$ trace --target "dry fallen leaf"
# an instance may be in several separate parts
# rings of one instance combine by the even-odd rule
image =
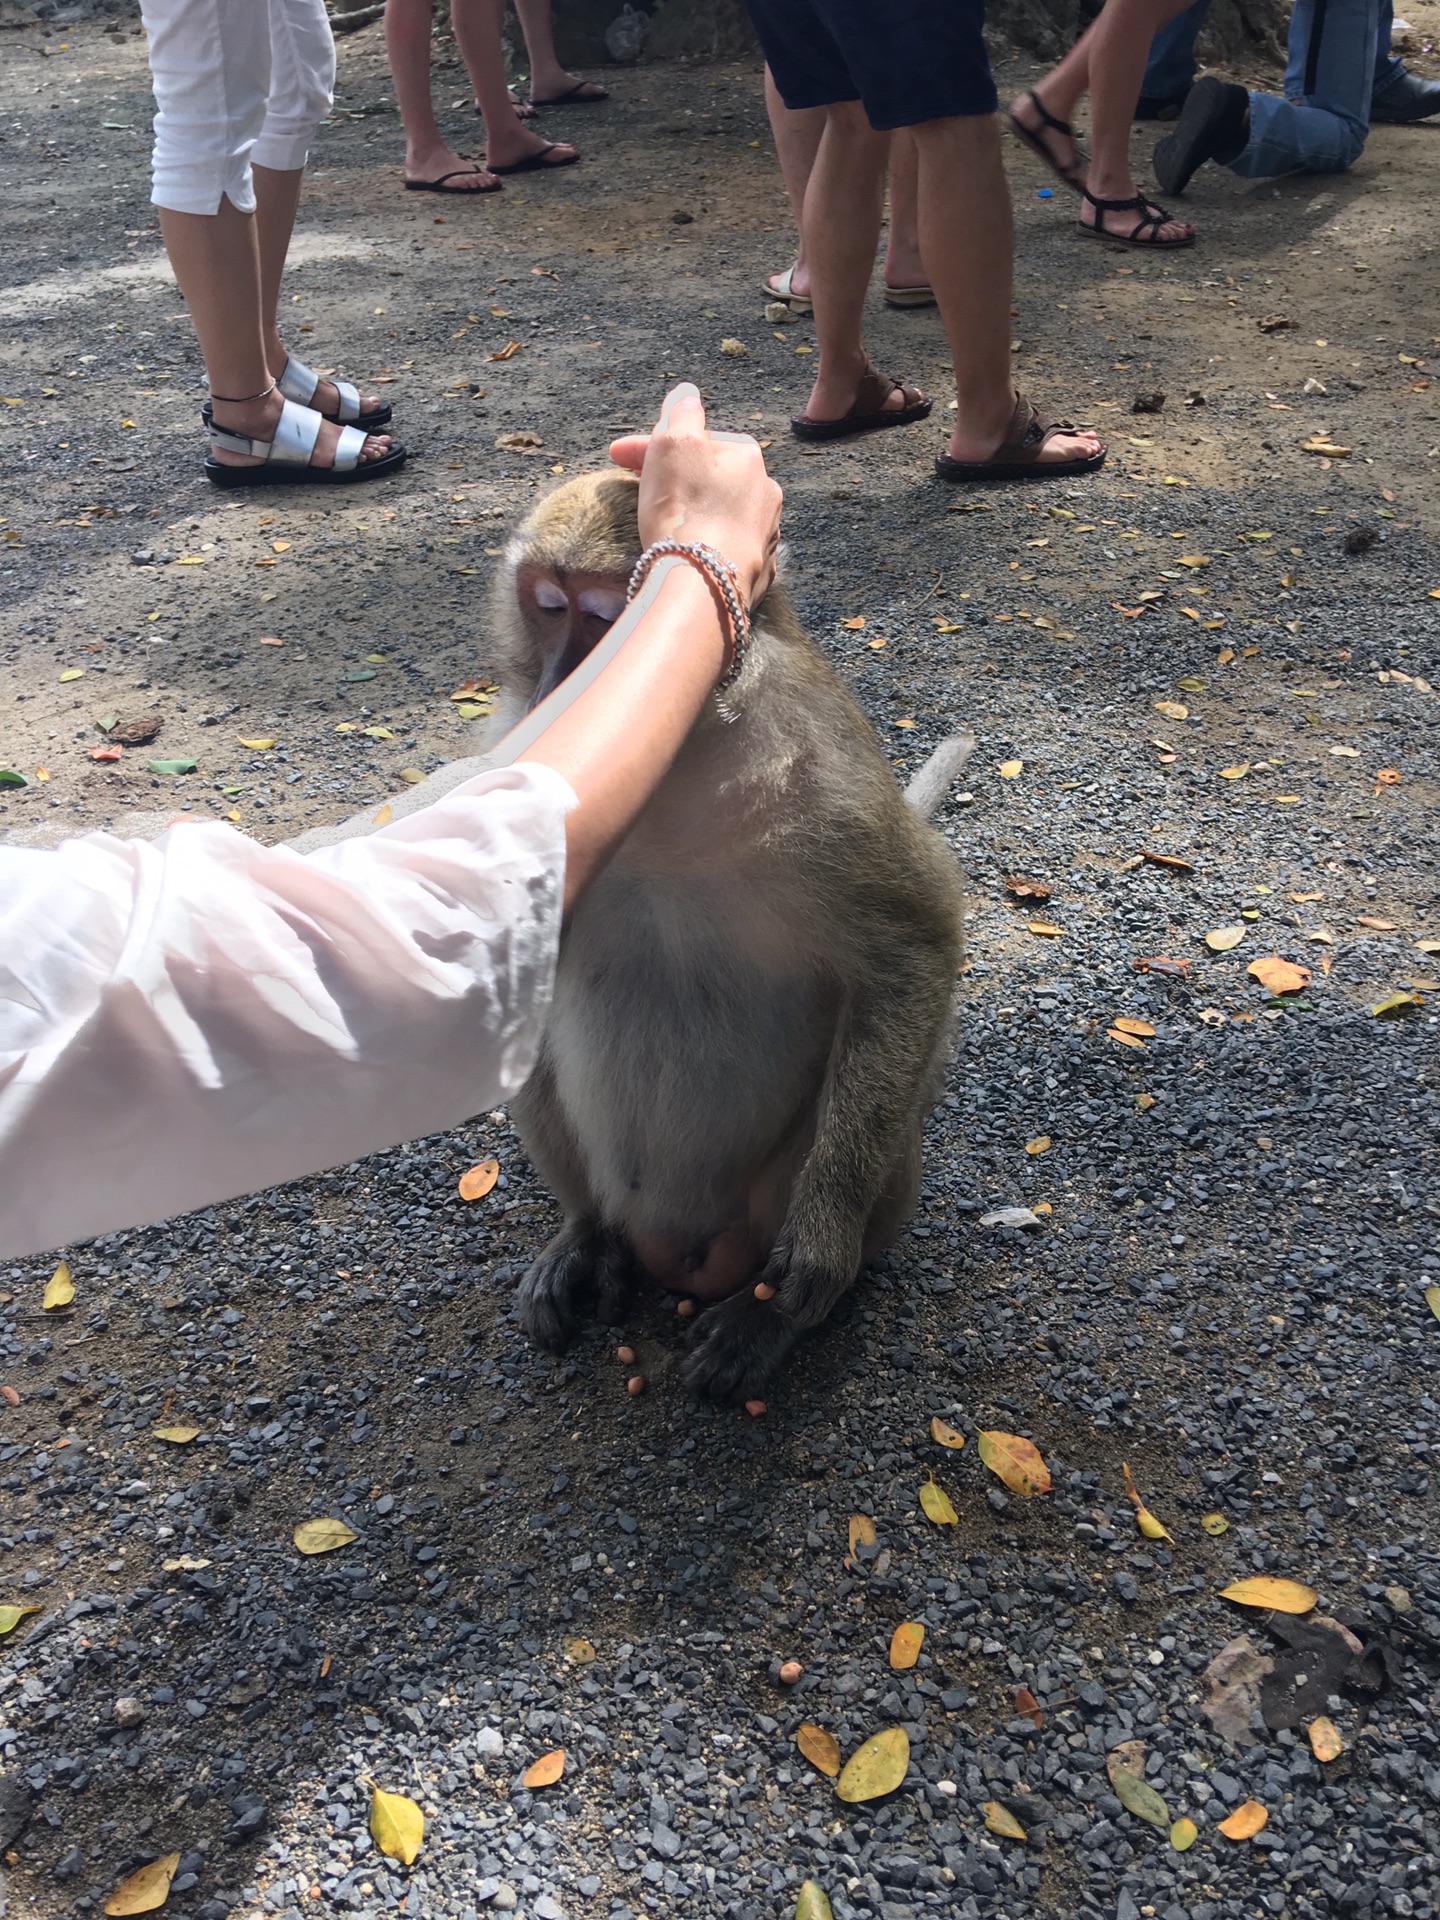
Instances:
[[[1368,1009],[1372,1017],[1387,1018],[1417,1010],[1425,1004],[1423,996],[1413,992],[1396,991],[1384,997]]]
[[[1228,1838],[1235,1841],[1251,1838],[1265,1827],[1268,1821],[1268,1811],[1255,1800],[1246,1800],[1225,1819],[1218,1824],[1218,1830]]]
[[[393,811],[391,805],[387,802],[381,806],[373,817],[372,826],[384,826],[390,824],[393,818]]]
[[[1126,1016],[1114,1018],[1113,1028],[1123,1034],[1143,1039],[1154,1037],[1156,1030],[1152,1024],[1140,1019]]]
[[[1238,763],[1220,770],[1220,777],[1229,780],[1237,780],[1245,777],[1250,772],[1250,763]]]
[[[1223,952],[1231,950],[1246,937],[1246,928],[1242,925],[1214,929],[1205,935],[1205,943],[1212,951]]]
[[[793,1920],[834,1920],[833,1909],[827,1895],[814,1880],[806,1880],[800,1888]]]
[[[154,1911],[164,1905],[179,1865],[180,1853],[174,1852],[149,1863],[128,1877],[106,1901],[104,1911],[107,1916],[131,1916]]]
[[[1144,848],[1138,857],[1143,861],[1180,872],[1194,872],[1194,864],[1179,856],[1164,854]]]
[[[1198,1830],[1193,1822],[1187,1816],[1174,1821],[1170,1829],[1170,1843],[1176,1852],[1186,1852],[1194,1843],[1198,1835]]]
[[[1166,718],[1181,721],[1189,718],[1189,707],[1182,703],[1165,700],[1155,702],[1155,709],[1163,714]]]
[[[1357,925],[1379,931],[1397,931],[1397,924],[1376,916],[1366,915],[1356,915]]]
[[[837,1794],[844,1802],[855,1803],[880,1798],[901,1785],[908,1770],[910,1758],[910,1742],[903,1728],[893,1727],[871,1736],[847,1762],[837,1782]]]
[[[372,1798],[369,1819],[369,1830],[377,1848],[384,1854],[407,1866],[412,1864],[418,1855],[424,1837],[424,1817],[421,1808],[406,1795],[385,1793],[372,1783]]]
[[[525,1788],[533,1790],[549,1786],[557,1782],[564,1772],[566,1761],[565,1749],[555,1749],[541,1756],[526,1769],[522,1777],[522,1783]]]
[[[1287,1579],[1264,1576],[1241,1579],[1222,1590],[1220,1596],[1242,1606],[1299,1615],[1308,1612],[1316,1605],[1318,1596],[1313,1588]]]
[[[1035,1697],[1029,1689],[1022,1687],[1016,1690],[1014,1696],[1014,1707],[1016,1716],[1028,1718],[1037,1729],[1043,1728],[1043,1714]]]
[[[1023,768],[1023,760],[1016,758],[1000,763],[998,770],[1002,778],[1012,779],[1018,776]]]
[[[937,1417],[932,1417],[929,1426],[930,1437],[943,1447],[954,1450],[959,1450],[966,1444],[962,1434]]]
[[[840,624],[842,628],[854,631],[862,630],[866,623],[864,615],[856,615],[841,620]]]
[[[154,1436],[174,1445],[188,1445],[200,1435],[200,1428],[182,1425],[176,1425],[153,1429]]]
[[[932,1477],[919,1490],[920,1504],[927,1517],[936,1525],[958,1525],[958,1516],[948,1496]]]
[[[1027,1837],[1026,1831],[1009,1811],[999,1801],[988,1801],[982,1804],[982,1813],[987,1829],[998,1836],[1024,1842]]]
[[[1167,1540],[1173,1545],[1173,1539],[1163,1525],[1145,1506],[1139,1495],[1127,1465],[1122,1461],[1122,1469],[1127,1495],[1135,1509],[1138,1529],[1144,1537],[1154,1540]]]
[[[1063,929],[1053,923],[1035,920],[1027,923],[1028,931],[1040,937],[1054,938],[1063,936]]]
[[[349,1544],[358,1537],[343,1520],[329,1516],[321,1516],[300,1523],[292,1534],[293,1543],[302,1554],[315,1555],[331,1551]]]
[[[850,1556],[854,1556],[857,1546],[875,1546],[877,1542],[877,1534],[874,1521],[870,1517],[853,1513],[848,1522],[848,1551]]]
[[[833,1736],[823,1729],[811,1723],[803,1723],[795,1735],[796,1743],[802,1753],[821,1772],[831,1778],[838,1777],[841,1764],[839,1747]]]
[[[1051,1136],[1042,1135],[1032,1139],[1026,1143],[1025,1150],[1027,1154],[1033,1157],[1048,1151],[1052,1144]]]
[[[1107,1037],[1131,1049],[1144,1050],[1144,1042],[1143,1038],[1125,1031],[1116,1026],[1107,1029]]]
[[[586,1638],[579,1636],[567,1636],[562,1642],[562,1656],[568,1665],[589,1665],[597,1659],[597,1652],[593,1644]]]
[[[1212,1537],[1217,1537],[1228,1531],[1230,1523],[1224,1516],[1217,1512],[1212,1512],[1201,1517],[1200,1523],[1203,1530]]]
[[[478,1200],[490,1192],[499,1176],[500,1169],[498,1159],[488,1158],[469,1169],[459,1178],[458,1191],[461,1198],[468,1202]]]
[[[1005,891],[1019,898],[1029,898],[1041,900],[1050,898],[1054,890],[1049,884],[1028,876],[1016,875],[1003,878],[1003,886]]]
[[[997,1431],[981,1431],[978,1436],[978,1448],[981,1460],[1012,1491],[1026,1498],[1050,1492],[1052,1483],[1050,1473],[1042,1457],[1032,1442],[1024,1438]]]
[[[1316,1759],[1323,1763],[1331,1762],[1339,1756],[1343,1749],[1342,1739],[1332,1720],[1323,1716],[1309,1723],[1306,1730],[1311,1747]]]
[[[64,1307],[73,1303],[75,1296],[73,1281],[67,1262],[62,1259],[46,1285],[42,1301],[42,1310],[48,1311]]]
[[[1310,969],[1288,962],[1276,954],[1250,962],[1246,972],[1258,980],[1272,995],[1277,996],[1301,991],[1310,984],[1312,977]]]
[[[899,1671],[911,1669],[916,1665],[925,1635],[923,1623],[905,1622],[897,1626],[892,1635],[888,1656],[890,1668]]]

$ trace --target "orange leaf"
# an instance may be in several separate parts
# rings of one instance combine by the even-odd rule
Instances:
[[[821,1772],[831,1778],[839,1776],[841,1761],[839,1747],[833,1736],[823,1729],[811,1723],[805,1723],[800,1726],[795,1737],[797,1745],[804,1756]]]
[[[874,1521],[869,1516],[855,1514],[850,1517],[848,1525],[848,1539],[849,1553],[853,1555],[858,1545],[873,1546],[877,1543],[877,1534]]]
[[[1251,962],[1247,969],[1248,974],[1257,979],[1271,994],[1276,996],[1301,991],[1310,984],[1312,977],[1311,969],[1288,962],[1276,954]]]
[[[490,1157],[467,1170],[460,1178],[458,1187],[459,1197],[468,1202],[478,1200],[490,1192],[499,1176],[500,1170],[498,1160]]]
[[[1132,1017],[1117,1017],[1113,1022],[1114,1028],[1124,1034],[1144,1039],[1155,1036],[1156,1029],[1148,1022]]]
[[[1140,856],[1142,860],[1180,872],[1193,872],[1194,868],[1192,863],[1180,857],[1145,849]]]
[[[556,1749],[540,1757],[526,1769],[522,1778],[522,1785],[529,1790],[548,1786],[558,1781],[564,1772],[566,1757],[565,1749]]]
[[[1015,1712],[1017,1716],[1029,1718],[1038,1731],[1043,1725],[1043,1715],[1035,1696],[1027,1689],[1022,1687],[1016,1690],[1014,1697]]]
[[[1231,1840],[1238,1841],[1252,1837],[1263,1829],[1268,1821],[1268,1811],[1255,1800],[1246,1800],[1223,1821],[1219,1823],[1219,1831]]]
[[[841,620],[840,625],[845,629],[855,631],[863,630],[866,623],[865,616],[857,615]]]
[[[1024,1438],[997,1431],[980,1431],[978,1445],[981,1460],[1010,1489],[1024,1498],[1049,1492],[1052,1484],[1048,1468],[1032,1442]]]
[[[1051,1136],[1042,1135],[1032,1139],[1026,1143],[1025,1150],[1027,1154],[1033,1157],[1046,1152],[1052,1144]]]
[[[932,1417],[929,1426],[930,1435],[933,1440],[944,1447],[954,1450],[962,1449],[965,1444],[964,1436],[937,1417]]]
[[[916,1665],[925,1635],[925,1628],[921,1623],[905,1622],[896,1627],[892,1636],[889,1652],[889,1665],[894,1670],[908,1670]]]
[[[1343,1748],[1341,1737],[1332,1720],[1327,1717],[1320,1717],[1310,1723],[1306,1730],[1315,1757],[1324,1764],[1338,1758]]]
[[[1144,1040],[1117,1027],[1113,1027],[1107,1030],[1107,1036],[1130,1049],[1144,1049]]]
[[[1037,920],[1028,922],[1028,931],[1041,937],[1054,938],[1063,936],[1063,929],[1056,924]]]
[[[392,806],[388,803],[383,804],[373,817],[372,824],[376,826],[388,825],[393,819]]]

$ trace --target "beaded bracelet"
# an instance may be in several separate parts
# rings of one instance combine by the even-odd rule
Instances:
[[[735,682],[743,668],[752,641],[749,614],[734,566],[720,553],[707,545],[666,539],[654,543],[643,552],[632,573],[627,594],[627,604],[635,599],[658,560],[671,556],[684,560],[702,574],[716,599],[724,619],[727,654],[726,666],[714,689],[721,718],[732,722],[737,716],[722,698],[725,689]]]

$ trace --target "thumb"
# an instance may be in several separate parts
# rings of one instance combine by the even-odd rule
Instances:
[[[699,438],[705,435],[705,413],[698,389],[692,382],[682,382],[667,394],[660,413],[658,430],[679,437]]]

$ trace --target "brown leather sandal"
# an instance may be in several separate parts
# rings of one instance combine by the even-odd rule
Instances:
[[[936,473],[945,481],[1008,481],[1072,477],[1096,470],[1105,462],[1106,450],[1103,446],[1094,454],[1051,463],[1039,458],[1049,439],[1055,434],[1076,432],[1073,422],[1044,418],[1022,395],[1018,395],[1006,435],[989,459],[983,462],[960,462],[943,453],[936,457]]]
[[[917,387],[905,385],[878,371],[867,359],[854,402],[846,414],[833,419],[816,420],[804,414],[791,417],[791,428],[796,437],[809,441],[827,441],[858,433],[904,426],[926,418],[932,410],[933,402]],[[898,408],[886,408],[885,401],[898,390],[904,403]]]
[[[1078,193],[1084,190],[1089,167],[1077,145],[1074,162],[1067,168],[1051,149],[1046,136],[1047,132],[1054,131],[1073,141],[1075,137],[1073,126],[1051,115],[1033,90],[1027,90],[1024,96],[1041,120],[1040,128],[1029,128],[1015,113],[1015,102],[1007,111],[1007,119],[1015,135],[1035,153],[1063,184]]]

